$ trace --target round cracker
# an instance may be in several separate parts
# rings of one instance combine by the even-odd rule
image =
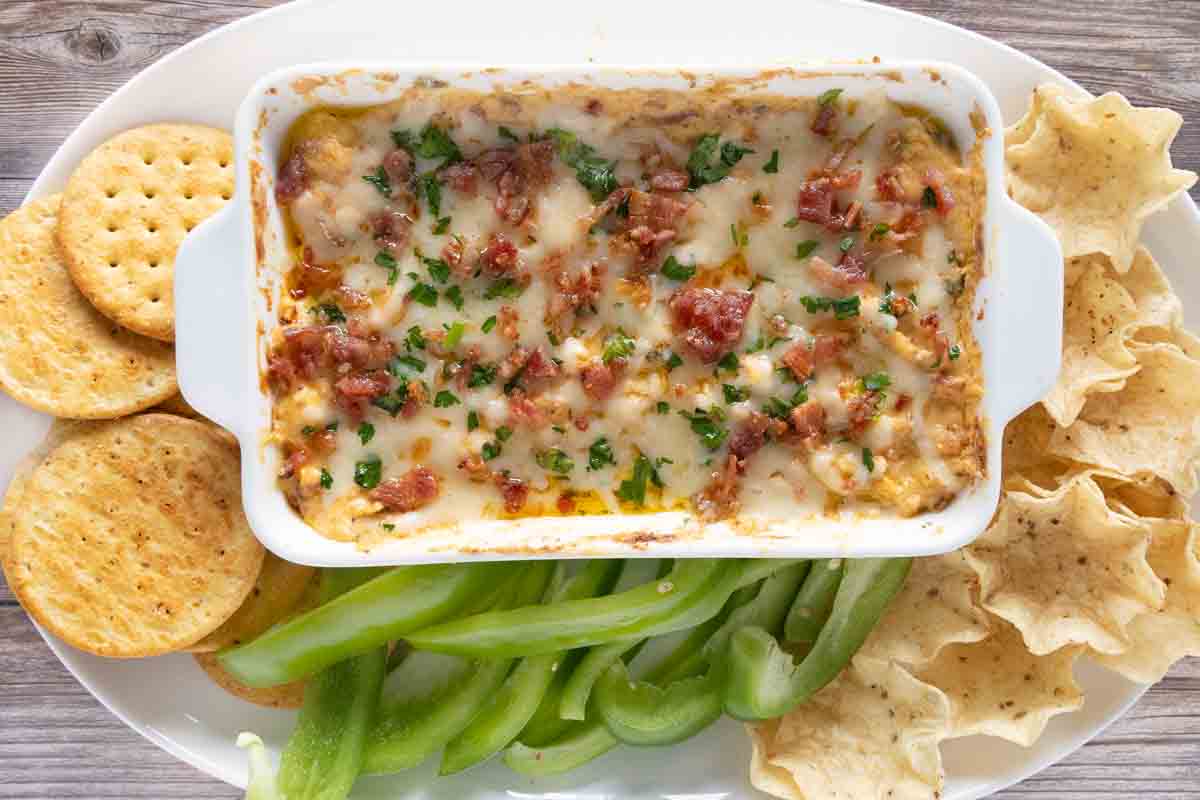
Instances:
[[[12,542],[6,572],[11,587],[27,611],[43,626],[73,646],[98,655],[116,657],[150,656],[182,649],[208,635],[234,614],[254,586],[265,554],[242,513],[238,452],[210,425],[163,414],[143,414],[75,431],[29,474],[10,510]]]
[[[194,660],[215,684],[233,696],[259,706],[286,709],[296,709],[302,707],[305,681],[298,681],[271,687],[261,688],[250,687],[236,680],[224,667],[213,653],[194,653]]]
[[[234,183],[232,138],[227,132],[206,126],[187,124],[155,124],[125,131],[94,150],[77,166],[64,192],[59,237],[73,280],[86,297],[104,314],[132,331],[167,342],[174,339],[173,271],[176,252],[187,233],[231,199]]]
[[[253,588],[240,608],[216,630],[190,647],[191,652],[214,652],[252,640],[272,626],[289,616],[304,598],[306,589],[311,582],[316,571],[314,567],[292,564],[267,551],[262,566]]]
[[[53,416],[86,419],[107,419],[127,415],[155,405],[178,391],[172,346],[131,333],[96,311],[73,284],[55,239],[61,198],[56,195],[30,203],[0,221],[0,388],[22,403]]]

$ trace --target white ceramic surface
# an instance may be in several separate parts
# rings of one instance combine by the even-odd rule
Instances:
[[[258,77],[273,69],[317,59],[409,59],[422,62],[536,61],[541,63],[636,62],[672,67],[694,64],[786,63],[796,59],[880,57],[946,60],[970,69],[992,88],[1007,121],[1018,117],[1035,85],[1049,80],[1082,91],[1061,74],[999,43],[928,18],[852,0],[807,0],[782,4],[767,0],[741,0],[735,14],[695,14],[693,3],[614,0],[601,4],[575,4],[567,14],[558,0],[526,0],[518,14],[508,4],[476,3],[447,20],[444,6],[383,0],[308,0],[255,15],[193,42],[145,71],[100,106],[64,144],[30,191],[31,198],[61,189],[74,165],[93,147],[118,130],[147,121],[175,118],[231,126],[237,104]],[[48,645],[95,696],[134,729],[168,751],[222,780],[245,782],[244,756],[232,744],[238,730],[253,728],[278,747],[292,722],[289,714],[258,709],[232,699],[208,683],[187,655],[121,663],[86,656],[47,636]],[[493,765],[448,781],[424,783],[429,771],[394,781],[366,781],[362,797],[474,799],[527,798],[760,798],[746,784],[749,745],[736,724],[724,721],[688,744],[668,751],[617,749],[578,774],[551,783],[518,778]],[[1145,689],[1085,663],[1077,671],[1088,698],[1081,712],[1055,718],[1036,745],[1027,749],[989,738],[973,737],[946,744],[947,800],[974,800],[1024,778],[1071,752],[1127,709]],[[1200,216],[1190,198],[1181,197],[1147,223],[1143,236],[1188,307],[1200,306],[1200,272],[1190,268],[1200,244]],[[0,451],[0,482],[7,482],[15,463],[42,438],[50,420],[0,395],[0,421],[7,443]]]
[[[1004,424],[1050,390],[1059,369],[1059,349],[1042,345],[1060,338],[1062,325],[1062,257],[1055,235],[1041,220],[1012,201],[1005,192],[1000,112],[990,91],[969,72],[948,63],[896,62],[849,66],[816,65],[814,71],[777,74],[763,82],[758,68],[689,70],[704,80],[757,80],[743,91],[814,97],[835,86],[851,98],[882,90],[895,101],[924,106],[943,119],[964,151],[979,143],[986,182],[985,273],[977,292],[973,328],[981,348],[986,391],[981,411],[990,469],[985,478],[944,510],[905,519],[782,516],[757,522],[753,533],[730,521],[704,524],[689,512],[502,520],[466,519],[411,534],[403,531],[365,552],[352,543],[325,538],[291,509],[278,485],[280,450],[268,443],[272,401],[262,378],[286,271],[293,266],[282,216],[274,201],[274,179],[292,123],[308,109],[329,105],[363,106],[392,101],[416,80],[433,78],[456,87],[483,91],[524,84],[689,89],[695,80],[677,73],[634,68],[560,67],[461,68],[356,61],[295,66],[263,77],[240,105],[235,128],[238,191],[229,206],[190,234],[178,253],[175,270],[176,348],[180,387],[189,404],[236,434],[241,442],[243,501],[254,532],[272,551],[290,561],[325,566],[358,566],[496,558],[596,557],[848,557],[929,555],[963,547],[985,529],[999,498],[1001,441]],[[989,135],[979,137],[972,119],[981,113]],[[253,197],[264,198],[266,214],[255,214]],[[213,308],[224,309],[222,325],[212,325]],[[634,544],[633,535],[650,533],[653,539]]]

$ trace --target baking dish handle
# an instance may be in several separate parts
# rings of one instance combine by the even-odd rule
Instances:
[[[993,267],[998,286],[994,305],[984,313],[1000,315],[993,330],[996,334],[997,372],[1004,384],[998,387],[1000,400],[996,412],[1002,425],[1045,396],[1053,386],[1060,370],[1063,318],[1064,274],[1061,248],[1054,232],[1043,220],[1005,196],[1001,204],[1003,240],[997,242],[999,256]]]
[[[245,285],[247,277],[241,268],[244,260],[237,214],[237,203],[232,203],[193,230],[181,244],[175,261],[174,288],[176,327],[176,363],[180,390],[187,402],[199,412],[239,436],[242,410],[249,408],[244,376],[251,374],[247,342],[254,340],[246,329],[249,310]]]

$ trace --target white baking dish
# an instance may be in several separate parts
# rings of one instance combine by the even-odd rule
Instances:
[[[893,100],[925,106],[940,116],[965,148],[981,134],[988,193],[984,235],[987,274],[979,286],[974,329],[983,353],[985,393],[982,409],[987,446],[987,476],[943,511],[901,520],[776,519],[751,531],[736,520],[702,525],[688,512],[505,520],[470,520],[381,543],[369,551],[321,536],[290,508],[276,483],[280,454],[264,441],[271,419],[271,402],[262,374],[287,252],[280,214],[274,203],[274,182],[284,138],[294,119],[315,105],[365,105],[393,101],[413,80],[435,78],[459,87],[483,90],[529,81],[552,87],[566,82],[615,88],[688,88],[691,78],[750,79],[761,75],[756,69],[689,70],[687,75],[633,68],[580,67],[473,69],[375,64],[314,64],[280,70],[261,79],[242,104],[236,121],[237,191],[233,202],[187,237],[177,257],[175,283],[179,383],[187,402],[235,434],[241,443],[244,504],[252,527],[267,548],[290,561],[325,566],[353,566],[480,559],[601,556],[712,557],[797,557],[926,555],[962,547],[985,529],[999,498],[1001,441],[1004,424],[1050,390],[1059,369],[1063,286],[1061,252],[1050,228],[1008,198],[1004,188],[1002,121],[994,98],[978,78],[953,65],[921,61],[827,66],[762,73],[754,90],[811,97],[836,86],[848,97],[881,87]],[[978,135],[971,114],[980,113],[987,127]]]

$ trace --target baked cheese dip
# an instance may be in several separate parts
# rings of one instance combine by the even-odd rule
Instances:
[[[971,333],[972,297],[980,272],[984,182],[977,151],[962,153],[942,122],[919,108],[898,105],[880,92],[851,98],[836,89],[808,98],[732,92],[729,87],[678,91],[525,88],[485,94],[420,83],[386,106],[314,109],[294,123],[275,185],[295,245],[266,369],[273,396],[272,442],[282,450],[280,485],[303,519],[327,536],[363,542],[472,519],[686,510],[702,520],[792,519],[838,513],[905,517],[943,507],[985,474],[980,355]]]

